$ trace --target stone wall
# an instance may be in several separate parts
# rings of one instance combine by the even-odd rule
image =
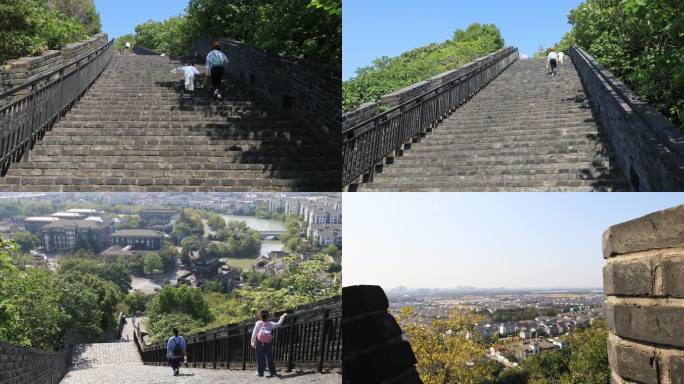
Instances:
[[[591,101],[593,112],[610,141],[619,165],[632,188],[637,191],[684,191],[684,134],[649,104],[639,100],[629,88],[597,62],[594,58],[579,48],[571,47],[570,55],[583,83],[585,90]]]
[[[67,359],[65,351],[55,352],[47,352],[29,348],[19,347],[0,342],[0,383],[7,384],[54,384],[59,383],[66,372],[67,368]]]
[[[343,118],[343,125],[345,130],[353,127],[379,114],[381,110],[385,110],[393,108],[405,102],[415,98],[429,91],[439,87],[488,62],[506,54],[510,52],[516,48],[508,47],[499,50],[460,67],[434,76],[424,81],[419,82],[380,97],[379,105],[371,102],[364,104],[353,110],[344,113]]]
[[[338,148],[341,138],[341,68],[332,66],[277,56],[260,49],[241,42],[227,39],[219,39],[221,49],[229,59],[228,71],[231,75],[248,83],[270,99],[277,106],[285,110],[291,110],[318,135]],[[190,56],[202,58],[201,63],[211,49],[212,39],[204,38],[194,43],[189,52]]]
[[[606,314],[609,328],[608,351],[613,383],[684,384],[684,205],[683,205],[610,227],[603,235],[603,252],[606,263],[604,270],[604,290],[607,296]]]
[[[0,93],[4,92],[40,77],[64,65],[71,63],[75,63],[87,55],[108,43],[108,35],[105,33],[98,33],[87,40],[71,44],[65,45],[61,50],[49,50],[38,56],[26,57],[10,60],[4,68],[0,70]]]
[[[343,384],[409,383],[416,384],[422,383],[416,370],[415,365],[417,361],[410,345],[402,336],[402,331],[394,318],[388,311],[388,300],[383,290],[377,286],[352,286],[343,288],[342,318],[343,346]]]

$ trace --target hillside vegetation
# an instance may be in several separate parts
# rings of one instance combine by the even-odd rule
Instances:
[[[226,1],[208,0],[189,0],[188,6],[183,14],[161,22],[149,21],[135,27],[135,34],[124,35],[117,39],[117,48],[122,51],[125,41],[166,55],[181,56],[185,55],[189,46],[199,37],[224,37],[246,42],[278,55],[303,59],[339,66],[341,58],[341,0],[302,0],[294,1],[272,0],[257,1],[247,0]]]
[[[357,69],[355,77],[343,83],[343,107],[345,111],[353,109],[366,102],[377,101],[383,95],[424,80],[435,75],[461,66],[478,58],[498,50],[504,46],[504,41],[498,28],[494,25],[484,25],[475,23],[470,25],[466,30],[457,30],[451,39],[441,43],[435,43],[411,50],[393,58],[383,57],[374,60],[371,66]]]
[[[621,79],[643,99],[655,107],[684,130],[684,120],[682,116],[684,112],[684,0],[587,0],[569,13],[569,21],[573,28],[557,45],[558,49],[567,50],[571,44],[576,44],[586,50],[600,63]]]
[[[101,27],[100,18],[95,8],[93,0],[1,0],[0,5],[0,30],[2,34],[0,41],[0,65],[8,60],[29,55],[36,55],[48,49],[58,49],[67,44],[82,40],[93,34],[99,32]]]

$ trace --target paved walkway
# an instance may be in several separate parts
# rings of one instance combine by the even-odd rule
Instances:
[[[122,333],[124,338],[128,335],[130,341],[107,343],[81,344],[75,347],[72,362],[72,367],[60,384],[159,384],[163,383],[182,384],[255,383],[277,383],[300,384],[308,383],[317,384],[336,384],[341,383],[341,375],[333,373],[329,374],[305,373],[284,373],[278,378],[270,379],[256,376],[253,370],[248,371],[201,369],[181,369],[181,375],[177,377],[172,376],[172,370],[168,367],[144,366],[132,338],[131,318],[127,322]]]
[[[171,369],[167,367],[142,366],[121,366],[101,367],[83,370],[70,371],[60,384],[158,384],[164,383],[183,384],[203,384],[236,383],[255,384],[264,383],[273,384],[277,383],[298,384],[324,384],[342,383],[341,375],[333,374],[282,373],[281,378],[273,378],[257,377],[253,371],[233,371],[202,369],[181,369],[181,376],[173,377]]]

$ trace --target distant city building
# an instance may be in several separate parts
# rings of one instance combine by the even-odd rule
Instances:
[[[26,231],[30,232],[34,234],[38,234],[41,228],[46,225],[55,222],[60,219],[56,217],[48,216],[46,217],[29,217],[24,220],[24,226]]]
[[[142,209],[139,213],[140,218],[147,223],[157,223],[168,224],[174,216],[178,214],[177,210],[167,209],[162,209],[151,208],[147,209]]]
[[[76,212],[57,212],[52,214],[49,216],[56,217],[62,219],[71,219],[73,220],[85,218],[87,216],[89,216],[89,214]]]
[[[285,199],[279,198],[275,198],[270,200],[269,199],[269,204],[268,208],[269,212],[273,213],[280,212],[284,212],[286,203]]]
[[[79,238],[95,242],[92,245],[99,249],[104,248],[108,243],[108,239],[114,229],[114,225],[112,221],[108,219],[94,220],[83,220],[62,219],[43,226],[40,230],[45,252],[49,253],[56,252],[72,251],[76,245]]]
[[[332,244],[342,246],[342,236],[341,225],[323,225],[321,226],[316,226],[314,227],[311,235],[314,239],[320,246],[324,246]]]
[[[119,230],[111,234],[111,243],[114,245],[118,245],[125,246],[130,245],[133,250],[157,250],[161,249],[163,234],[157,231],[146,229],[128,229],[124,230]]]

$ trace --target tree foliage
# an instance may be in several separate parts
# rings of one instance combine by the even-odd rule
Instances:
[[[36,236],[29,232],[23,231],[19,231],[14,234],[13,241],[19,245],[21,250],[24,252],[28,252],[33,249],[40,245],[40,239]]]
[[[425,384],[461,383],[466,384],[475,384],[485,382],[489,382],[493,379],[491,370],[485,359],[486,350],[485,346],[465,337],[467,332],[472,330],[479,318],[473,314],[456,310],[452,312],[448,318],[429,321],[424,321],[415,315],[413,307],[403,307],[397,318],[406,334],[418,361],[417,368],[421,378]]]
[[[112,282],[120,288],[122,292],[127,293],[130,288],[131,280],[128,269],[123,264],[115,263],[108,263],[96,260],[79,258],[68,258],[61,261],[60,266],[60,271],[65,272],[76,272],[90,274],[97,276],[104,280]]]
[[[188,332],[193,329],[199,328],[207,324],[212,318],[211,314],[200,290],[195,289],[182,285],[176,287],[168,285],[162,288],[157,295],[154,296],[150,302],[147,309],[148,321],[147,320],[148,329],[153,340],[163,340],[165,336],[169,335],[171,328],[178,327],[180,331]]]
[[[0,29],[3,33],[0,42],[0,64],[9,59],[21,57],[27,55],[36,55],[47,49],[58,49],[66,44],[85,39],[90,34],[99,32],[100,22],[92,0],[2,0],[0,4]]]
[[[341,0],[298,0],[294,1],[276,0],[255,1],[251,0],[190,0],[186,12],[182,15],[161,22],[149,21],[136,27],[136,36],[125,38],[132,43],[169,55],[185,55],[190,45],[199,37],[228,38],[243,41],[279,55],[310,60],[339,66],[341,59]]]
[[[437,74],[456,68],[504,47],[504,41],[496,25],[485,25],[474,23],[464,30],[455,31],[453,38],[442,43],[435,43],[411,50],[393,58],[383,57],[374,60],[371,66],[357,69],[355,77],[343,83],[343,107],[345,111],[355,108],[366,102],[377,102],[381,96],[427,79]]]
[[[571,36],[564,38],[559,45],[567,44],[566,40],[574,40],[577,45],[585,49],[601,63],[633,89],[644,99],[670,118],[675,124],[684,128],[684,120],[682,116],[684,109],[684,3],[680,0],[587,0],[569,13],[569,21],[573,26]]]

